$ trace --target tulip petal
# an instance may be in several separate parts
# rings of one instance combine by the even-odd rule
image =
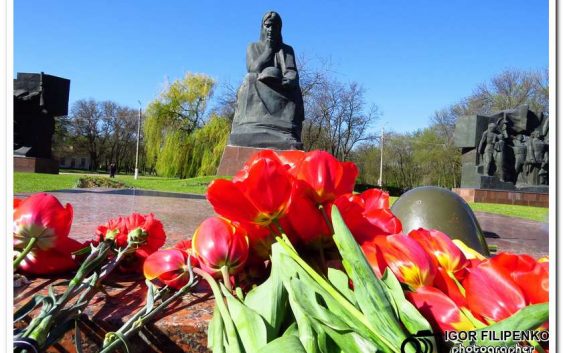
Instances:
[[[445,233],[433,229],[429,230],[421,228],[411,231],[408,235],[420,244],[435,262],[437,266],[444,268],[447,272],[454,273],[464,268],[468,263],[468,261],[463,253],[452,241]]]
[[[328,152],[316,150],[308,153],[301,164],[298,175],[298,178],[305,181],[311,186],[314,191],[315,200],[317,204],[321,204],[332,201],[338,196],[337,192],[337,188],[343,176],[344,171],[340,162]]]
[[[271,218],[276,218],[284,212],[290,199],[292,187],[291,177],[284,166],[278,160],[263,158],[253,164],[249,170],[248,176],[245,180],[240,182],[239,188],[245,195],[248,200],[259,210],[261,214],[267,215]],[[260,221],[254,223],[260,224]]]
[[[236,226],[227,220],[217,217],[210,217],[203,221],[195,232],[192,241],[192,248],[195,255],[199,258],[201,268],[213,275],[219,275],[222,267],[227,266],[231,275],[242,269],[249,255],[249,246],[247,237],[243,228]]]
[[[178,249],[163,249],[165,250],[160,250],[149,255],[144,262],[143,269],[144,276],[149,280],[156,278],[166,273],[181,270],[187,265],[187,255],[182,251]]]
[[[253,203],[248,200],[235,183],[224,179],[217,179],[210,184],[207,191],[207,198],[213,207],[216,213],[231,220],[238,221],[250,221],[256,219],[260,213]]]
[[[291,175],[296,176],[301,165],[306,155],[305,151],[297,150],[287,150],[277,154],[282,164],[289,166],[288,171]]]
[[[512,278],[525,295],[526,301],[530,304],[534,304],[547,302],[549,298],[549,273],[548,268],[545,262],[539,263],[533,257],[524,254],[520,255],[503,252],[496,255],[490,259],[491,264],[499,271],[503,272],[505,276]]]
[[[52,195],[45,193],[37,193],[19,202],[15,201],[17,207],[14,211],[14,241],[16,246],[27,243],[31,237],[39,237],[35,246],[44,250],[56,247],[59,240],[68,236],[72,222],[73,216],[73,211],[72,206],[68,203],[64,208],[57,198]]]
[[[365,191],[361,193],[361,198],[364,199],[366,212],[369,213],[370,210],[375,209],[383,209],[381,208],[389,209],[389,194],[381,189],[373,188]]]
[[[463,313],[453,300],[438,289],[428,286],[418,287],[415,292],[406,292],[406,296],[409,301],[414,304],[424,317],[428,319],[434,330],[442,332],[449,331],[468,331],[476,328],[473,324]]]
[[[353,192],[357,177],[359,173],[359,170],[355,163],[351,162],[341,162],[342,170],[342,175],[335,189],[336,197],[343,194]]]
[[[379,236],[374,238],[372,242],[367,242],[362,245],[362,249],[371,265],[379,268],[373,271],[383,274],[385,267],[389,267],[393,273],[397,276],[398,280],[414,288],[426,285],[432,285],[434,278],[436,269],[432,261],[423,249],[414,240],[403,234],[395,234],[397,235]]]
[[[496,270],[490,261],[485,261],[476,267],[468,269],[468,273],[462,284],[466,290],[466,297],[469,309],[475,313],[490,321],[497,322],[510,316],[526,305],[526,301],[522,292],[513,280],[500,271]]]

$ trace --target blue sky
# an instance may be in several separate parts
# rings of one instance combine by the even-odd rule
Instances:
[[[322,1],[188,1],[110,0],[84,1],[68,0],[46,1],[16,0],[14,4],[14,72],[43,72],[71,79],[70,103],[83,98],[113,101],[136,108],[140,99],[144,107],[157,96],[165,81],[180,78],[186,71],[207,73],[220,82],[240,83],[245,73],[245,52],[247,44],[258,39],[261,16],[268,10],[278,11],[282,15],[284,41],[293,46],[296,52],[312,59],[321,58],[329,60],[339,79],[343,81],[357,81],[365,87],[367,101],[379,105],[387,129],[403,132],[425,127],[434,111],[447,106],[470,94],[476,86],[506,69],[540,69],[548,66],[548,0],[474,0],[424,1],[420,0]]]

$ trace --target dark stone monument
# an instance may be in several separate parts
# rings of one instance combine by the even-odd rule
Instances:
[[[548,116],[542,113],[537,114],[530,110],[526,104],[515,109],[506,110],[490,115],[473,115],[460,118],[456,126],[455,135],[456,146],[461,148],[462,156],[462,168],[461,189],[489,190],[504,190],[513,192],[547,193],[549,189],[548,184],[548,147],[549,143],[548,134]]]
[[[302,149],[301,134],[304,112],[303,102],[294,52],[292,47],[284,43],[282,39],[282,20],[278,13],[270,11],[265,14],[261,22],[260,40],[249,45],[246,53],[247,73],[242,84],[237,93],[237,104],[233,121],[231,134],[218,170],[218,175],[231,175],[243,165],[239,162],[243,156],[250,155],[253,149],[268,148],[279,150],[296,149]]]
[[[41,73],[18,73],[14,83],[14,170],[19,171],[50,173],[58,174],[58,161],[53,160],[51,148],[55,125],[54,117],[67,115],[70,84],[70,80]]]

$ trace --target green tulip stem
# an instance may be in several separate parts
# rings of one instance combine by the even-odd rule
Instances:
[[[326,210],[322,204],[321,203],[318,207],[331,233],[332,234],[334,234],[334,229]]]
[[[184,286],[158,305],[150,309],[146,305],[132,317],[117,331],[106,334],[106,338],[102,347],[99,353],[109,353],[115,351],[121,344],[126,345],[127,340],[133,335],[139,332],[147,322],[148,322],[156,315],[160,313],[167,308],[170,304],[183,296],[193,289],[197,283],[193,270],[190,267],[190,279]],[[163,293],[169,288],[165,287],[156,292],[154,299],[155,302],[163,297]]]
[[[22,260],[25,258],[34,247],[39,238],[33,236],[27,244],[23,251],[19,254],[13,262],[13,269],[17,269]]]
[[[237,332],[222,294],[218,284],[213,277],[206,272],[196,267],[197,268],[193,268],[194,273],[200,276],[209,283],[214,296],[216,305],[223,320],[225,326],[225,330],[227,341],[234,343],[231,347],[232,353],[242,353],[239,345],[233,342],[238,342],[239,338],[238,337]]]
[[[276,239],[279,244],[284,248],[287,253],[306,273],[310,275],[315,282],[338,302],[346,310],[382,341],[382,343],[386,345],[387,350],[391,351],[392,344],[387,338],[378,333],[376,328],[373,327],[364,314],[357,309],[352,303],[337,290],[325,279],[318,273],[305,261],[304,261],[290,244],[287,236],[283,235],[283,237],[277,237]]]
[[[129,251],[132,245],[128,245],[125,249],[119,249],[117,256],[110,261],[104,264],[107,259],[108,252],[112,250],[114,246],[113,240],[106,240],[93,250],[82,264],[62,295],[58,297],[49,310],[42,311],[40,315],[32,320],[20,337],[27,337],[35,340],[41,349],[48,348],[43,346],[47,341],[52,330],[59,322],[65,322],[69,320],[77,318],[101,287],[101,284],[107,277],[117,266]],[[68,308],[65,307],[77,294],[81,294],[77,301]]]
[[[233,291],[230,279],[229,269],[228,266],[225,265],[221,267],[221,272],[225,286],[229,291],[230,292],[232,293]]]

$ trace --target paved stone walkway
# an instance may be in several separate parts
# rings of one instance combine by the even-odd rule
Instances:
[[[86,240],[91,239],[97,226],[118,215],[127,215],[133,212],[146,213],[152,212],[163,222],[167,236],[167,245],[172,245],[181,239],[190,238],[200,222],[213,214],[212,208],[202,195],[178,194],[126,189],[74,189],[51,193],[64,203],[71,203],[74,208],[74,220],[71,232],[72,236],[80,240]],[[519,253],[527,253],[533,256],[538,257],[548,255],[549,249],[548,224],[544,223],[481,212],[477,212],[476,215],[484,232],[487,236],[488,243],[497,245],[500,251],[509,251]]]

